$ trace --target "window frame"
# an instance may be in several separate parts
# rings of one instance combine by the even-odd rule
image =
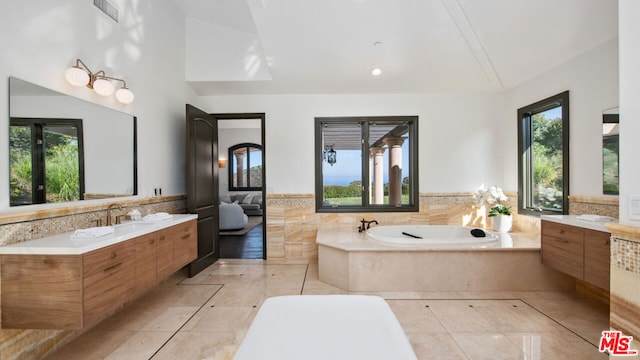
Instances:
[[[47,201],[47,197],[45,152],[43,147],[44,141],[44,129],[48,126],[62,126],[75,127],[77,132],[78,152],[79,200],[84,200],[85,188],[84,154],[83,123],[82,119],[41,118],[10,117],[10,126],[16,126],[29,127],[31,132],[31,148],[32,154],[31,158],[32,168],[32,202],[29,204],[13,204],[10,206],[22,206],[55,203]]]
[[[569,161],[570,157],[569,150],[569,112],[570,103],[569,100],[569,90],[563,92],[518,109],[517,111],[518,127],[518,206],[518,213],[524,215],[538,216],[543,215],[551,215],[568,214],[569,206]],[[530,148],[533,142],[532,135],[532,116],[536,114],[558,106],[562,106],[562,173],[562,210],[539,209],[535,209],[530,205],[533,203],[534,193],[532,192],[533,176],[533,153]]]
[[[236,163],[234,151],[238,149],[245,148],[247,149],[247,164],[249,167],[250,163],[251,154],[250,148],[254,148],[263,151],[262,145],[253,143],[241,143],[232,146],[228,148],[228,160],[229,164],[228,179],[228,187],[229,191],[262,191],[264,185],[259,187],[253,186],[246,186],[240,187],[236,186],[233,180],[234,170]],[[250,174],[250,166],[247,170],[247,184],[250,184],[251,175]],[[262,167],[264,161],[263,156],[260,156]]]
[[[315,161],[315,196],[316,212],[321,213],[379,212],[419,212],[419,201],[418,134],[418,116],[355,116],[353,117],[315,117],[314,129],[315,133],[314,149]],[[370,179],[369,141],[368,137],[369,131],[369,123],[376,123],[393,122],[405,122],[409,124],[409,167],[408,171],[409,185],[409,204],[392,205],[388,204],[370,204],[368,199]],[[346,123],[361,124],[362,132],[362,193],[362,205],[337,205],[329,206],[323,205],[324,190],[323,175],[324,150],[322,146],[322,134],[323,124]]]

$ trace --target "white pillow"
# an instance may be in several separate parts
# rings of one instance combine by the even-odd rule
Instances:
[[[251,204],[252,198],[253,200],[253,195],[249,195],[251,194],[247,195],[243,200],[242,203],[245,204]]]

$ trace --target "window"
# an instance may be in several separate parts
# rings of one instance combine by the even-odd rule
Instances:
[[[17,118],[10,118],[10,205],[14,206],[45,203],[74,201],[83,199],[84,193],[84,174],[82,130],[82,120]]]
[[[320,212],[393,211],[418,211],[419,192],[418,194],[417,123],[417,116],[391,116],[387,117],[363,117],[315,118],[315,131],[316,209]]]
[[[619,195],[619,114],[603,114],[603,193],[609,195]]]
[[[567,91],[518,110],[519,154],[519,213],[524,214],[568,214],[569,176],[569,92]]]
[[[230,164],[229,179],[229,191],[258,191],[262,190],[262,146],[257,144],[247,143],[235,145],[229,148],[229,160]]]

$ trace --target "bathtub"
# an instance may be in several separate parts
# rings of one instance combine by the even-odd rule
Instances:
[[[385,226],[376,226],[369,229],[366,232],[367,237],[375,241],[389,244],[406,245],[451,245],[487,247],[496,246],[500,243],[498,235],[489,231],[464,226],[433,225],[389,225]],[[485,233],[485,237],[476,237],[471,234],[474,229]]]

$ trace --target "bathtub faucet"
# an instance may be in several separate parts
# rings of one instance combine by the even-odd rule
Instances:
[[[366,221],[364,218],[360,221],[362,225],[358,227],[358,231],[361,232],[366,231],[364,230],[370,229],[371,223],[376,223],[374,224],[378,225],[378,223],[376,220]]]

